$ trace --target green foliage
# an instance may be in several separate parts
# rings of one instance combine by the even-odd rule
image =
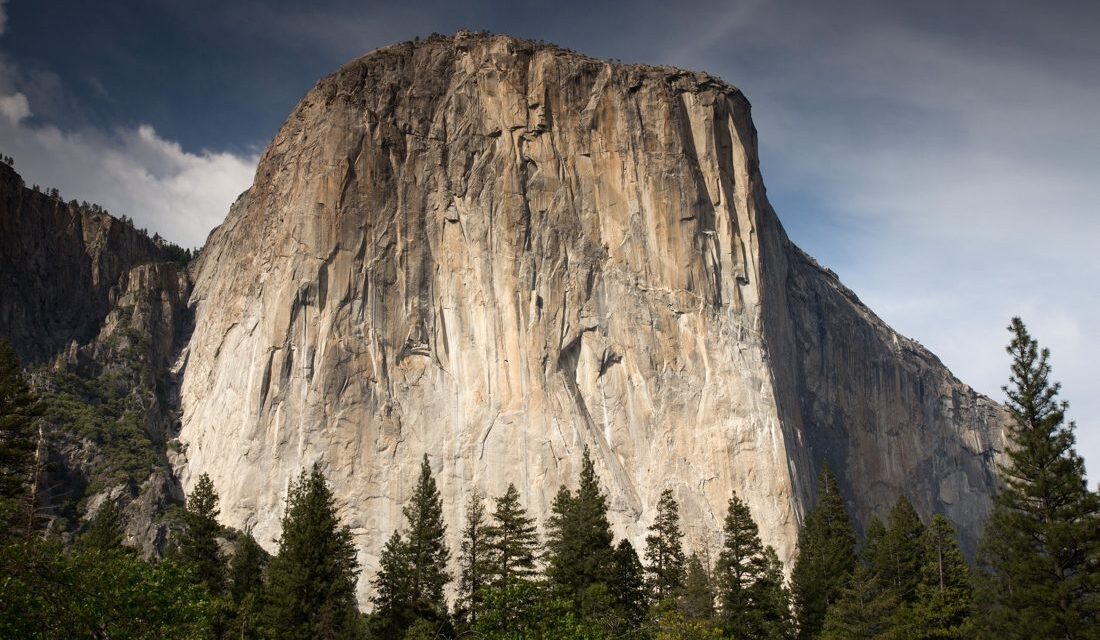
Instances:
[[[147,408],[153,403],[151,385],[137,383],[113,369],[94,377],[83,377],[68,371],[58,370],[49,372],[41,394],[45,420],[50,426],[56,445],[69,444],[80,447],[85,442],[91,443],[99,454],[88,474],[91,481],[86,490],[86,494],[93,494],[122,483],[139,484],[162,462],[145,426]],[[126,365],[123,361],[114,365],[120,369]]]
[[[649,613],[649,618],[645,626],[643,636],[655,640],[718,640],[723,637],[722,633],[711,617],[695,620],[675,605],[674,601],[666,599],[658,602],[651,607]]]
[[[304,470],[290,487],[277,554],[269,563],[264,598],[264,620],[267,636],[280,639],[344,638],[356,637],[360,631],[355,593],[356,578],[359,570],[350,530],[340,524],[333,495],[316,463],[308,475]]]
[[[940,515],[936,515],[926,530],[923,543],[924,563],[918,588],[916,602],[900,611],[898,627],[905,637],[917,640],[964,640],[975,637],[973,614],[974,600],[970,571],[955,540],[955,530],[948,520]]]
[[[78,538],[77,544],[81,549],[91,551],[107,551],[121,549],[124,536],[121,512],[116,504],[108,498],[99,508],[88,530]]]
[[[196,584],[186,567],[170,561],[151,564],[122,549],[78,551],[70,554],[56,541],[33,539],[0,547],[0,568],[4,577],[4,588],[0,590],[0,637],[34,639],[105,638],[119,639],[210,638],[211,599],[204,588]]]
[[[601,625],[593,625],[579,616],[574,598],[557,595],[556,590],[538,582],[522,580],[487,589],[484,596],[484,609],[471,633],[472,637],[488,640],[598,640],[609,637],[601,631]]]
[[[520,496],[513,484],[509,484],[505,494],[496,499],[495,508],[492,514],[493,522],[488,529],[493,585],[499,587],[516,580],[529,580],[536,574],[536,567],[539,545],[535,519],[529,516],[520,503]]]
[[[644,578],[644,570],[632,545],[623,538],[614,550],[610,570],[606,582],[609,592],[614,598],[622,623],[619,635],[623,635],[629,630],[637,629],[643,622],[647,609],[647,597]]]
[[[782,575],[774,549],[765,549],[759,537],[758,527],[750,514],[747,504],[734,495],[730,500],[723,530],[724,540],[717,567],[721,621],[725,633],[735,639],[766,638],[786,638],[790,631],[789,595],[783,585]]]
[[[207,474],[203,472],[186,501],[184,517],[185,528],[179,538],[180,559],[191,566],[199,580],[204,583],[213,594],[220,594],[225,584],[225,567],[219,553],[217,539],[222,530],[217,520],[218,513],[217,504],[219,499],[212,482]]]
[[[446,530],[442,514],[442,500],[425,454],[421,466],[419,479],[410,504],[404,509],[408,529],[405,543],[409,569],[409,590],[412,606],[417,616],[428,620],[445,618],[447,611],[444,590],[450,578],[446,568],[450,555],[444,539]]]
[[[817,486],[818,503],[807,515],[799,534],[799,555],[791,574],[792,596],[798,629],[798,637],[802,640],[815,638],[820,634],[827,609],[839,596],[841,590],[854,569],[856,563],[855,546],[855,535],[835,478],[826,464],[822,469]]]
[[[983,626],[987,635],[998,639],[1051,637],[1074,639],[1100,637],[1100,496],[1086,486],[1084,461],[1075,451],[1074,423],[1065,423],[1067,404],[1058,399],[1060,385],[1050,381],[1049,350],[1040,348],[1019,318],[1013,318],[1009,329],[1013,337],[1006,351],[1012,356],[1011,377],[1005,389],[1012,421],[1008,428],[1007,460],[1000,472],[1005,484],[997,498],[982,541],[982,559],[989,574],[982,581]]]
[[[900,496],[888,516],[886,532],[872,559],[872,570],[886,586],[894,590],[900,602],[905,603],[915,602],[924,559],[924,550],[923,546],[924,528],[919,516],[906,496]]]
[[[552,515],[548,520],[548,561],[547,575],[551,581],[569,593],[579,597],[589,586],[604,581],[611,563],[613,536],[607,516],[607,500],[600,488],[588,448],[584,448],[579,488],[575,496],[563,485],[552,503]]]
[[[460,560],[459,558],[460,576],[456,606],[458,619],[464,619],[469,623],[475,623],[480,608],[482,592],[491,581],[492,569],[486,519],[482,495],[476,490],[471,493],[466,510],[466,522],[462,531]]]
[[[38,444],[37,431],[35,423],[41,412],[41,404],[28,385],[15,352],[6,340],[0,340],[0,518],[0,539],[14,533],[29,533],[32,526],[34,498],[31,494],[35,467],[35,454]]]
[[[887,632],[892,628],[894,616],[900,605],[895,592],[887,587],[868,567],[858,564],[844,587],[840,590],[839,597],[828,609],[824,620],[820,639],[825,640],[861,640],[884,639]]]
[[[410,503],[404,508],[408,531],[403,538],[396,530],[383,549],[380,561],[380,570],[373,582],[376,592],[373,600],[375,607],[372,624],[378,636],[386,638],[400,638],[418,618],[433,623],[440,623],[448,619],[444,589],[450,578],[445,568],[450,556],[444,538],[446,529],[442,515],[442,503],[426,454],[423,459],[417,485]]]
[[[377,638],[400,638],[416,618],[415,613],[412,608],[412,597],[409,583],[411,571],[407,554],[407,546],[399,533],[395,530],[384,546],[380,556],[380,568],[372,582],[375,592],[372,598],[374,609],[371,620],[371,626]]]
[[[667,489],[662,492],[657,505],[657,514],[649,529],[650,534],[646,538],[646,548],[645,552],[647,581],[650,597],[654,602],[674,597],[683,586],[685,570],[685,557],[682,545],[683,534],[680,529],[680,519],[678,505],[671,490]]]
[[[715,594],[711,581],[709,569],[705,567],[698,555],[693,553],[688,559],[683,589],[679,598],[679,609],[683,614],[686,620],[693,622],[711,623],[715,617],[715,610],[714,606]]]
[[[234,553],[228,565],[227,575],[228,603],[227,620],[223,623],[225,630],[222,635],[226,638],[256,638],[262,626],[263,573],[270,559],[249,530],[238,536]]]

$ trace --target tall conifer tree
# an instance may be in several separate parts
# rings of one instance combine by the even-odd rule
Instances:
[[[340,524],[334,497],[318,465],[314,464],[309,474],[303,471],[290,488],[278,546],[278,555],[269,562],[265,592],[264,621],[268,636],[279,639],[308,640],[315,638],[353,638],[359,633],[355,589],[359,568],[350,528]]]
[[[488,533],[488,524],[483,503],[483,497],[476,489],[471,493],[466,510],[466,520],[462,532],[460,560],[460,577],[457,602],[458,618],[463,618],[471,625],[475,624],[481,605],[484,590],[492,580],[492,572],[490,540]]]
[[[489,546],[492,579],[495,586],[502,587],[517,580],[525,580],[535,576],[538,551],[538,536],[534,518],[528,516],[526,511],[520,503],[520,495],[513,484],[509,484],[505,494],[496,499],[491,523],[487,530]]]
[[[219,497],[208,474],[202,473],[191,493],[187,496],[184,518],[185,528],[180,537],[179,547],[181,559],[193,568],[197,577],[215,594],[220,593],[224,585],[225,568],[218,550],[217,538],[221,531],[221,527],[217,521]]]
[[[645,549],[647,582],[651,599],[655,602],[675,596],[683,585],[685,570],[685,557],[682,547],[683,534],[679,527],[680,521],[678,505],[670,488],[662,492],[657,505],[657,513],[653,523],[649,528]]]
[[[574,497],[563,484],[552,505],[552,515],[548,521],[548,549],[549,563],[547,574],[553,582],[570,593],[579,596],[590,586],[605,581],[611,563],[613,537],[607,517],[606,497],[601,491],[588,448],[584,447],[579,487]]]
[[[723,530],[724,540],[717,567],[717,578],[719,590],[720,614],[724,631],[734,639],[783,638],[789,628],[789,610],[781,620],[776,620],[777,602],[783,601],[781,571],[777,580],[774,550],[766,550],[759,537],[758,526],[752,518],[747,505],[735,495],[730,500]]]
[[[116,504],[108,499],[99,507],[87,531],[77,539],[77,545],[81,550],[94,551],[111,551],[121,548],[124,536],[121,513]]]
[[[450,554],[445,542],[446,527],[442,516],[442,501],[426,453],[422,460],[418,482],[410,503],[403,510],[408,525],[404,543],[409,573],[408,585],[412,608],[416,616],[431,621],[444,620],[447,612],[444,590],[451,577],[446,569]]]
[[[715,594],[709,571],[697,554],[693,554],[688,558],[684,583],[679,602],[679,607],[688,621],[709,622],[715,618],[715,610],[714,606]]]
[[[635,550],[628,540],[624,539],[619,542],[613,553],[611,567],[607,581],[609,590],[616,600],[625,631],[638,628],[644,619],[646,608],[646,593],[643,568]]]
[[[41,415],[41,405],[28,384],[14,350],[6,340],[0,339],[0,538],[19,532],[29,534],[33,526],[34,513],[33,478],[36,471],[35,455],[38,442],[34,421]]]
[[[989,636],[1001,639],[1045,637],[1074,640],[1100,637],[1100,496],[1086,487],[1084,460],[1075,452],[1074,422],[1065,423],[1066,403],[1058,399],[1060,384],[1050,381],[1049,351],[1038,346],[1018,317],[1008,326],[1013,338],[1007,349],[1012,358],[1011,377],[1005,390],[1012,419],[1009,429],[1005,463],[1000,472],[1004,483],[983,536],[982,558],[991,575],[983,583],[983,622]]]
[[[828,606],[837,600],[856,564],[855,535],[835,478],[826,464],[822,469],[818,483],[818,502],[807,515],[799,535],[799,555],[792,571],[792,594],[800,640],[815,638],[820,634]]]
[[[879,545],[872,569],[886,586],[894,590],[902,603],[911,603],[915,601],[917,588],[921,578],[921,572],[924,561],[924,526],[910,501],[904,496],[900,496],[889,514],[885,536]]]
[[[966,640],[974,637],[975,631],[972,616],[974,604],[972,580],[969,569],[955,540],[955,529],[946,518],[937,514],[925,532],[923,543],[924,557],[920,583],[917,589],[917,599],[904,618],[907,624],[907,637],[922,640]]]

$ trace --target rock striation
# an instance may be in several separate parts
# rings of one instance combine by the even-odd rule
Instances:
[[[671,488],[681,503],[689,546],[715,554],[727,500],[735,491],[748,502],[766,540],[789,562],[821,462],[837,470],[860,526],[904,493],[924,512],[946,512],[971,544],[988,508],[1003,410],[954,378],[930,352],[890,329],[835,278],[789,242],[764,193],[749,103],[739,90],[712,76],[676,69],[616,64],[511,37],[462,34],[382,48],[348,64],[307,93],[261,158],[253,186],[210,238],[194,268],[194,327],[181,388],[182,428],[176,467],[186,489],[205,471],[219,490],[225,524],[252,527],[269,548],[277,535],[288,478],[320,460],[353,529],[366,577],[373,574],[383,542],[401,521],[422,453],[428,454],[442,492],[452,544],[456,542],[466,496],[475,487],[496,496],[514,481],[532,512],[544,521],[559,484],[574,482],[583,446],[589,446],[607,491],[616,533],[641,545],[661,490]]]

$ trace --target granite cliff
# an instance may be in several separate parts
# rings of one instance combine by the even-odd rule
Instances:
[[[463,33],[380,49],[344,66],[307,93],[261,158],[252,189],[235,204],[193,266],[193,323],[181,385],[182,429],[174,465],[185,488],[208,472],[221,496],[223,521],[235,527],[251,526],[268,547],[277,534],[287,479],[320,460],[353,529],[366,576],[373,575],[382,543],[401,520],[421,456],[427,452],[442,492],[454,544],[467,494],[476,487],[495,496],[514,481],[532,512],[544,521],[558,485],[574,481],[582,447],[590,447],[610,499],[615,531],[640,546],[660,492],[671,487],[682,506],[690,547],[715,550],[726,501],[735,490],[748,502],[765,538],[789,561],[821,462],[837,471],[860,527],[904,493],[926,514],[942,511],[959,524],[966,546],[972,545],[989,505],[1003,411],[953,377],[931,353],[884,324],[835,278],[789,242],[765,195],[749,103],[739,90],[712,76],[675,69],[616,64],[513,38]]]

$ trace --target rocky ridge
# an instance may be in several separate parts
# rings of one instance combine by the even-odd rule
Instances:
[[[171,505],[181,504],[183,495],[168,462],[167,447],[178,431],[178,392],[173,367],[189,335],[191,282],[185,266],[187,253],[146,233],[92,205],[63,201],[58,195],[28,187],[12,167],[0,163],[0,338],[9,340],[32,373],[32,381],[46,404],[43,450],[47,460],[39,483],[41,512],[52,530],[66,535],[85,526],[106,499],[125,507],[128,543],[153,556],[162,549],[168,526],[161,518]]]

